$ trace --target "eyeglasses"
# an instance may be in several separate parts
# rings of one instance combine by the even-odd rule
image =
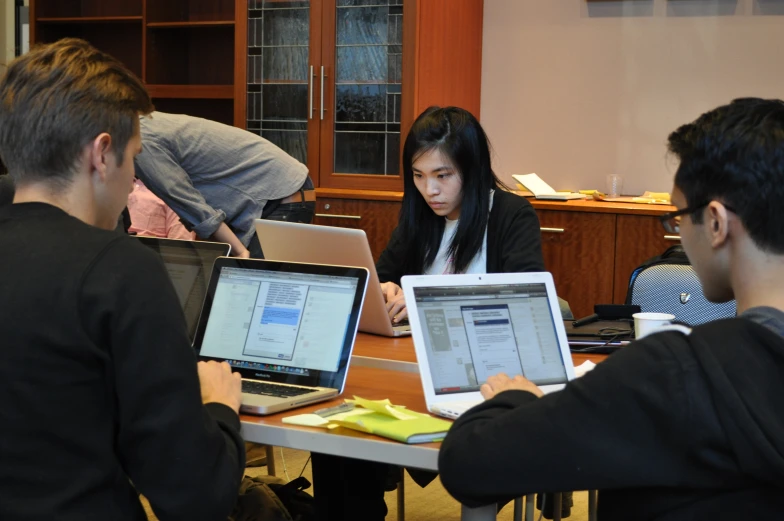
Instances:
[[[692,214],[705,208],[711,201],[707,201],[707,202],[692,206],[687,207],[676,211],[663,214],[659,218],[663,226],[668,233],[676,234],[680,234],[680,223],[682,216]],[[728,205],[722,203],[728,211],[735,213],[734,209]]]

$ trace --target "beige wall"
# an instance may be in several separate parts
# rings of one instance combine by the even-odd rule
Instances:
[[[14,4],[13,0],[0,0],[0,74],[5,70],[5,64],[13,58],[14,50],[14,15],[13,8]]]
[[[624,193],[640,193],[644,190],[669,191],[675,164],[666,155],[665,144],[668,133],[709,109],[739,96],[784,97],[784,3],[780,0],[652,0],[593,2],[582,0],[485,0],[481,119],[495,149],[495,171],[511,183],[511,174],[535,172],[557,189],[604,188],[606,174],[617,173],[624,177]]]

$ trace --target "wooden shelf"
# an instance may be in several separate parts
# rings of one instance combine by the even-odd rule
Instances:
[[[147,85],[147,89],[152,98],[185,99],[234,99],[234,85]]]
[[[48,24],[64,24],[77,23],[81,24],[86,23],[124,23],[141,22],[143,18],[142,16],[100,16],[96,17],[61,17],[39,18],[35,19],[37,23]]]
[[[235,21],[184,21],[182,22],[151,22],[147,24],[147,27],[151,29],[180,28],[216,27],[217,26],[235,26]]]

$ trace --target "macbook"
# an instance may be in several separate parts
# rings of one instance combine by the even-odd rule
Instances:
[[[306,264],[220,257],[215,261],[194,342],[200,360],[225,361],[242,375],[242,413],[269,414],[332,398],[343,392],[369,272],[363,268]]]
[[[411,330],[409,325],[393,325],[387,312],[384,296],[381,290],[372,255],[364,230],[257,219],[255,223],[257,234],[266,258],[296,262],[307,262],[361,266],[366,268],[370,275],[365,303],[359,326],[360,331],[389,337],[409,335]]]
[[[417,359],[428,409],[435,414],[455,418],[483,400],[479,388],[489,377],[502,372],[510,376],[523,375],[537,385],[546,393],[561,389],[574,377],[574,370],[551,273],[539,273],[462,275],[406,276],[402,280]]]
[[[200,313],[214,262],[217,257],[229,255],[231,248],[229,244],[213,242],[181,240],[141,236],[137,236],[139,241],[159,254],[170,277],[185,315],[189,338],[193,342]]]

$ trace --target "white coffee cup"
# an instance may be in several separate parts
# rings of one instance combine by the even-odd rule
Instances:
[[[643,312],[632,314],[634,319],[635,339],[640,339],[653,333],[665,326],[670,325],[675,318],[675,315],[664,313]]]

